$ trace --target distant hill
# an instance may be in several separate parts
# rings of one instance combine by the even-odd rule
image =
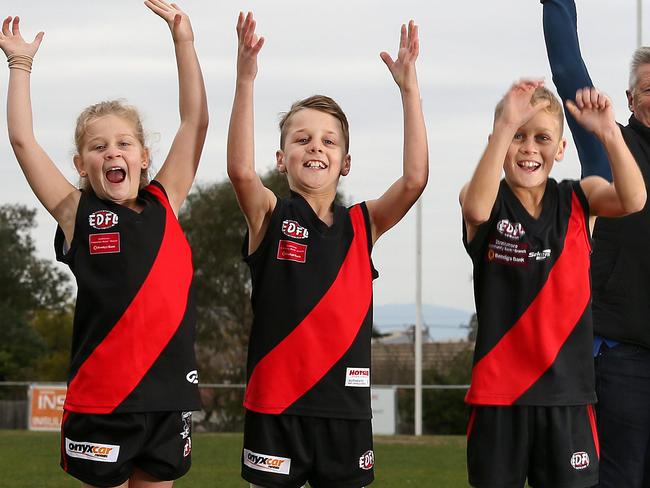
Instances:
[[[466,338],[468,332],[466,327],[473,312],[459,309],[423,304],[422,311],[424,324],[428,329],[432,341]],[[386,305],[374,305],[374,321],[378,331],[385,332],[397,330],[403,330],[406,326],[414,324],[416,312],[415,304],[390,304]]]

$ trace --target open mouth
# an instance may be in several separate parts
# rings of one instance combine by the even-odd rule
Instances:
[[[529,172],[531,173],[536,171],[541,167],[541,163],[534,161],[517,161],[517,166],[525,171]]]
[[[307,168],[314,169],[326,169],[327,167],[324,162],[317,160],[310,160],[306,162],[305,162],[303,166]]]
[[[107,170],[105,174],[107,180],[112,183],[121,183],[126,177],[126,173],[124,169],[120,167],[112,167]]]

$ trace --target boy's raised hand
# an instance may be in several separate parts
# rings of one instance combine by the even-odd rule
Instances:
[[[415,66],[415,62],[419,53],[419,47],[418,26],[411,19],[408,24],[408,28],[404,23],[401,27],[400,39],[397,59],[393,60],[391,56],[386,52],[381,52],[380,56],[388,68],[400,89],[405,89],[413,86],[417,86],[417,78]]]
[[[505,96],[502,104],[500,113],[495,116],[495,126],[500,123],[517,129],[522,126],[532,118],[540,111],[550,105],[547,100],[541,101],[534,105],[531,104],[532,97],[536,88],[544,85],[543,80],[531,80],[525,79],[513,84]]]
[[[566,103],[567,108],[573,117],[587,130],[600,137],[607,131],[617,127],[610,98],[593,87],[586,87],[576,91],[575,101],[567,100]]]
[[[17,16],[13,18],[11,16],[4,19],[0,36],[0,47],[7,57],[11,55],[25,55],[34,57],[40,45],[45,32],[39,32],[31,43],[27,43],[23,38],[20,32],[19,26],[20,20]]]
[[[254,20],[253,13],[249,12],[245,15],[240,11],[238,18],[236,30],[238,38],[237,76],[239,81],[252,81],[256,77],[257,71],[257,56],[261,49],[265,41],[264,37],[260,37],[255,33],[256,21]]]
[[[194,35],[188,15],[179,8],[177,4],[173,3],[168,3],[163,0],[145,0],[144,4],[152,11],[166,21],[171,31],[174,42],[194,41]]]

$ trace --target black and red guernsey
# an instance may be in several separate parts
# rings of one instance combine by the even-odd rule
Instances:
[[[478,323],[478,328],[471,385],[466,397],[467,403],[482,405],[581,405],[595,402],[592,345],[591,295],[589,266],[591,247],[588,204],[579,182],[548,179],[543,199],[541,215],[536,220],[528,213],[503,179],[489,220],[480,226],[472,242],[468,244],[465,230],[462,239],[474,265],[474,289]]]
[[[116,203],[100,199],[91,192],[82,192],[76,217],[73,240],[66,253],[63,231],[58,227],[55,242],[57,259],[68,264],[76,279],[78,288],[73,330],[70,376],[64,409],[75,412],[101,414],[124,412],[195,410],[199,408],[198,379],[193,345],[194,341],[195,315],[193,293],[193,268],[191,251],[162,186],[154,181],[138,193],[138,199],[144,209],[139,213]]]
[[[248,378],[244,406],[251,411],[269,414],[286,414],[338,418],[367,419],[371,417],[370,400],[370,349],[372,326],[372,281],[376,274],[370,256],[372,246],[368,213],[365,203],[346,208],[338,205],[333,206],[333,225],[328,226],[319,219],[310,206],[298,193],[292,193],[289,199],[278,199],[266,233],[258,249],[245,259],[252,272],[252,303],[254,315],[248,354]],[[244,255],[248,249],[244,242]]]

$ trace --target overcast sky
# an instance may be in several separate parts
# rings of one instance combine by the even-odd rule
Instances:
[[[343,191],[355,201],[377,198],[401,173],[402,123],[399,92],[378,54],[382,49],[396,55],[400,24],[413,17],[420,26],[421,52],[417,63],[430,147],[430,180],[423,196],[423,301],[473,311],[470,261],[461,244],[461,219],[457,198],[460,187],[468,180],[483,149],[491,127],[493,107],[514,80],[523,76],[544,77],[552,87],[542,36],[542,8],[538,0],[471,0],[450,2],[413,0],[237,1],[186,0],[179,5],[190,14],[207,87],[211,125],[196,182],[209,183],[226,178],[226,136],[234,85],[236,50],[235,24],[238,10],[254,10],[259,32],[267,38],[259,59],[260,68],[256,84],[256,162],[260,171],[272,167],[278,143],[277,116],[295,100],[317,93],[330,95],[338,101],[350,120],[352,167],[350,175],[341,180]],[[2,16],[20,14],[22,33],[31,40],[40,29],[46,36],[33,64],[32,85],[35,133],[41,144],[71,181],[77,179],[72,163],[74,121],[83,107],[104,99],[125,98],[141,110],[156,164],[164,158],[178,125],[176,73],[171,39],[166,25],[138,0],[84,1],[58,1],[3,2]],[[613,98],[618,121],[628,120],[625,96],[629,61],[636,44],[636,0],[577,0],[581,46],[595,84]],[[414,302],[415,222],[413,211],[377,243],[372,256],[381,276],[375,283],[375,304]],[[39,208],[36,238],[39,255],[54,260],[52,245],[55,222],[39,205],[21,174],[5,135],[0,147],[0,203],[20,203]],[[566,158],[551,173],[558,179],[579,177],[579,169],[571,138]],[[0,67],[0,92],[5,105],[8,70]],[[0,133],[6,134],[6,119],[0,120]]]

